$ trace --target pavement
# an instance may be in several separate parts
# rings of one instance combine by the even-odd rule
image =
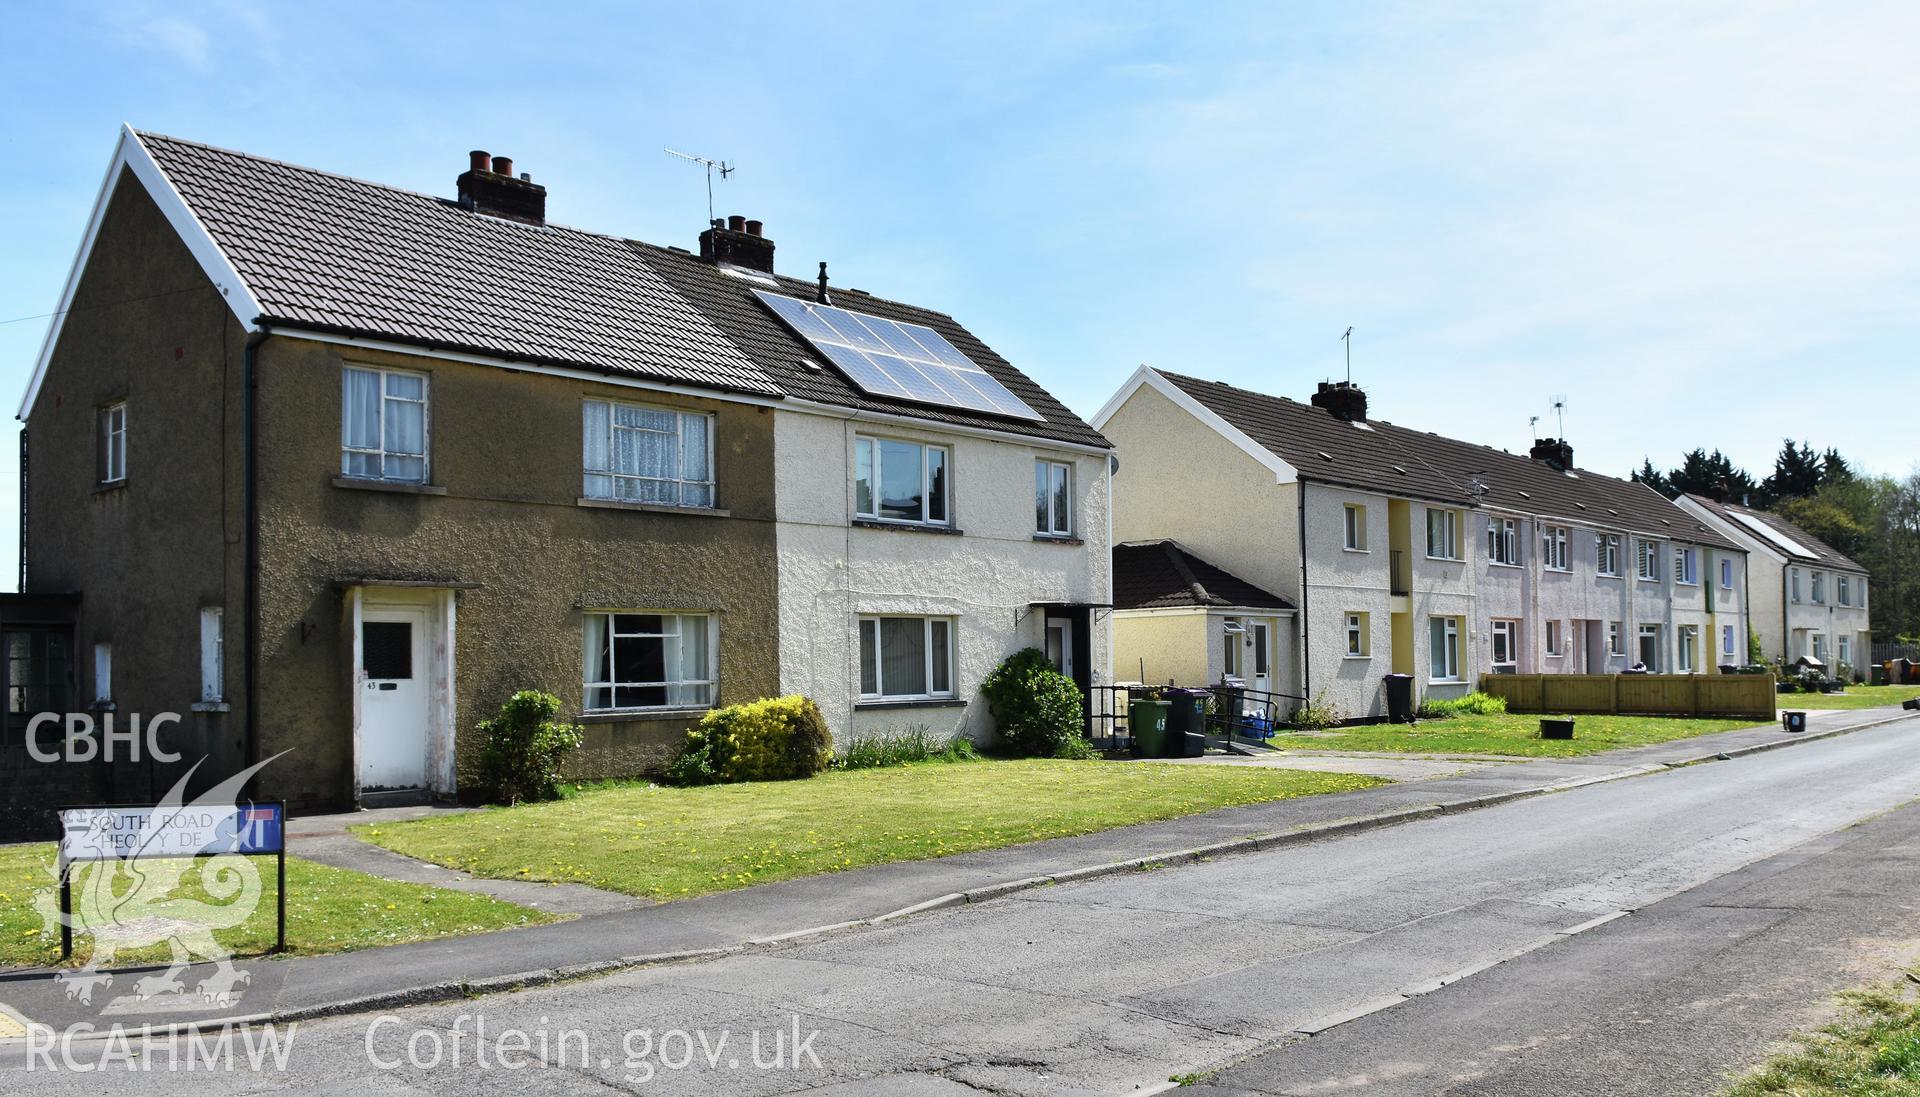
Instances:
[[[135,1039],[130,1073],[108,1077],[43,1066],[32,1082],[36,1093],[154,1092],[224,1095],[286,1088],[318,1093],[815,1093],[831,1097],[1124,1094],[1158,1092],[1172,1075],[1228,1068],[1208,1081],[1224,1093],[1367,1091],[1400,1066],[1326,1060],[1320,1075],[1293,1073],[1271,1055],[1333,1042],[1389,1019],[1464,1015],[1444,1008],[1482,980],[1520,978],[1517,1001],[1487,998],[1488,1027],[1460,1036],[1437,1029],[1407,1052],[1419,1067],[1454,1077],[1450,1048],[1487,1047],[1484,1074],[1524,1061],[1536,1031],[1631,1001],[1629,978],[1653,977],[1642,1003],[1684,988],[1697,1026],[1739,1011],[1742,991],[1710,983],[1721,963],[1736,982],[1799,963],[1812,975],[1767,988],[1780,1004],[1846,980],[1849,949],[1860,935],[1911,938],[1920,792],[1920,719],[1903,719],[1785,751],[1763,737],[1710,744],[1749,752],[1715,764],[1661,767],[1633,779],[1598,779],[1638,769],[1562,763],[1580,772],[1564,790],[1214,857],[1107,872],[821,934],[527,990],[302,1022],[279,1070],[172,1072],[174,1042]],[[1569,1041],[1565,1076],[1516,1074],[1504,1093],[1663,1092],[1617,1085],[1649,1075],[1629,1056]],[[1829,895],[1796,939],[1831,951],[1802,962],[1785,936],[1747,968],[1717,934],[1757,935]],[[1798,1016],[1782,1006],[1740,1038],[1703,1046],[1703,1056],[1750,1051],[1758,1032]],[[498,1042],[511,1033],[537,1045],[538,1070],[504,1069]],[[749,909],[699,900],[648,909],[702,922]],[[19,1042],[0,1042],[0,1072],[36,1062]],[[1626,933],[1648,934],[1629,952],[1585,953]],[[635,912],[575,920],[570,926],[632,924]],[[516,931],[488,938],[499,952],[539,934]],[[1700,1092],[1695,1075],[1676,1075],[1676,1090]],[[1877,846],[1822,845],[1864,834]],[[1432,1083],[1405,1067],[1409,1093]],[[114,1041],[71,1054],[83,1065]],[[1512,1047],[1497,1042],[1505,1024],[1518,1028]],[[306,995],[290,973],[280,994]]]
[[[224,1020],[294,1019],[436,1001],[690,959],[777,952],[801,940],[857,932],[864,926],[945,907],[978,906],[998,897],[1037,894],[1065,883],[1121,874],[1137,878],[1143,869],[1286,848],[1309,848],[1374,829],[1474,812],[1524,799],[1840,735],[1901,718],[1896,710],[1814,713],[1810,732],[1796,737],[1769,726],[1588,757],[1483,766],[1454,776],[1221,811],[1087,835],[919,862],[884,865],[657,905],[622,905],[556,924],[329,956],[247,962],[251,982],[229,1001],[212,1005],[186,994],[150,998],[103,989],[100,1000],[84,1001],[48,970],[0,974],[0,1001],[32,1022],[57,1027],[110,1018],[128,1025],[204,1024]],[[314,823],[297,830],[296,848],[315,848],[338,837],[338,823]],[[191,987],[207,974],[197,967],[184,980]]]

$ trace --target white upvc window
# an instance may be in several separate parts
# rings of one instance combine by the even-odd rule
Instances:
[[[1636,541],[1637,555],[1637,577],[1643,581],[1658,582],[1660,578],[1659,561],[1659,543],[1641,539]]]
[[[127,479],[127,402],[121,401],[99,409],[98,418],[98,454],[99,482],[103,484],[117,484]]]
[[[1518,547],[1517,524],[1516,519],[1489,517],[1487,527],[1487,545],[1489,561],[1497,564],[1517,566],[1520,562]]]
[[[223,611],[221,607],[203,607],[200,612],[200,668],[201,684],[199,701],[206,703],[218,703],[224,700],[224,656]]]
[[[946,447],[888,438],[860,436],[855,440],[855,512],[858,517],[871,520],[942,526],[950,525],[950,452]]]
[[[1816,604],[1825,604],[1825,572],[1816,570],[1811,573],[1811,601]]]
[[[1072,467],[1070,463],[1042,459],[1035,462],[1035,531],[1042,536],[1071,537],[1073,529],[1072,514]]]
[[[1362,612],[1351,612],[1345,615],[1345,658],[1364,658],[1368,656],[1370,648],[1369,624],[1369,614]]]
[[[1496,619],[1491,622],[1491,663],[1496,668],[1518,666],[1518,622],[1510,619]]]
[[[1625,656],[1624,641],[1621,622],[1617,621],[1608,621],[1606,630],[1607,652],[1610,656]]]
[[[1597,571],[1599,575],[1617,577],[1621,575],[1621,536],[1617,534],[1603,534],[1596,534],[1596,547]]]
[[[1735,626],[1731,625],[1722,625],[1722,656],[1729,659],[1737,655],[1737,638]]]
[[[672,708],[710,707],[714,700],[717,623],[712,614],[613,610],[598,610],[585,613],[584,709],[588,711],[621,711]]]
[[[1563,647],[1564,637],[1563,623],[1555,618],[1545,621],[1545,632],[1546,652],[1547,656],[1558,657],[1564,656],[1565,652]]]
[[[1681,625],[1678,629],[1678,643],[1677,647],[1678,669],[1680,673],[1692,673],[1695,669],[1698,625]]]
[[[349,366],[343,371],[342,434],[342,474],[351,477],[425,484],[428,474],[428,378],[420,373]]]
[[[1720,561],[1721,585],[1723,589],[1731,590],[1734,586],[1734,563],[1732,559],[1723,557]]]
[[[1452,510],[1429,507],[1426,511],[1427,529],[1427,556],[1432,559],[1457,560],[1461,559],[1460,536],[1460,513]]]
[[[1797,568],[1789,568],[1790,578],[1790,600],[1794,603],[1802,602],[1802,586],[1801,569]]]
[[[1863,576],[1858,579],[1857,585],[1855,606],[1863,609],[1867,607],[1867,590],[1868,582],[1867,578]]]
[[[1851,606],[1851,598],[1850,577],[1843,575],[1836,575],[1836,598],[1839,605],[1844,606]]]
[[[1675,546],[1673,553],[1675,582],[1684,585],[1698,585],[1698,550],[1690,547]]]
[[[1570,571],[1569,544],[1569,530],[1563,526],[1543,526],[1542,533],[1543,567],[1549,570],[1562,571]]]
[[[583,401],[583,494],[590,499],[709,509],[715,505],[712,417],[707,414],[600,400]]]
[[[1368,552],[1367,523],[1366,508],[1357,504],[1345,504],[1343,509],[1344,515],[1344,548],[1350,551]]]
[[[112,703],[112,657],[111,644],[102,642],[94,644],[94,700],[100,704]]]
[[[952,618],[908,616],[863,616],[858,620],[860,649],[860,698],[867,700],[945,699],[954,697],[954,622]]]
[[[1460,646],[1461,618],[1449,616],[1430,617],[1430,648],[1431,680],[1435,682],[1455,682],[1463,679]]]
[[[1837,662],[1851,667],[1852,661],[1852,650],[1851,637],[1843,633],[1837,637]]]
[[[1824,662],[1826,658],[1824,634],[1818,632],[1810,633],[1810,647],[1812,656],[1816,659]]]

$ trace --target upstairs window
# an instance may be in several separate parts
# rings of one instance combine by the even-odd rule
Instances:
[[[1344,509],[1344,547],[1350,551],[1367,551],[1367,536],[1366,511],[1364,507],[1356,504],[1345,504]]]
[[[125,481],[127,474],[127,451],[126,447],[127,403],[123,401],[98,409],[98,445],[97,460],[99,484],[116,484]]]
[[[1836,596],[1838,604],[1842,606],[1851,606],[1849,576],[1839,575],[1836,579]]]
[[[1435,559],[1460,560],[1459,525],[1459,515],[1456,511],[1430,508],[1426,511],[1427,527],[1427,557]]]
[[[1659,567],[1659,543],[1640,539],[1637,543],[1637,575],[1640,580],[1657,582],[1660,578]]]
[[[1734,570],[1733,561],[1727,557],[1720,560],[1721,586],[1725,589],[1731,590],[1734,585]]]
[[[1516,566],[1520,564],[1516,520],[1509,518],[1490,518],[1487,527],[1488,560],[1493,563]]]
[[[712,418],[704,414],[594,400],[583,403],[584,494],[587,498],[697,508],[712,508],[715,498],[712,451]]]
[[[945,526],[951,524],[949,505],[949,478],[950,452],[944,447],[883,438],[858,437],[855,444],[855,488],[857,517],[874,520]]]
[[[1599,534],[1596,539],[1597,543],[1597,571],[1600,576],[1621,576],[1621,537],[1617,534]]]
[[[1674,578],[1676,583],[1687,585],[1698,585],[1698,549],[1676,546],[1674,550]]]
[[[1038,460],[1035,464],[1035,506],[1036,532],[1042,536],[1067,537],[1072,536],[1072,466],[1064,462]]]
[[[1543,565],[1546,569],[1558,571],[1570,571],[1569,532],[1565,526],[1545,526],[1542,532]]]
[[[1826,600],[1825,595],[1825,573],[1820,571],[1812,571],[1811,576],[1811,592],[1813,604],[1824,604]]]
[[[427,480],[427,416],[428,382],[424,374],[346,366],[343,381],[342,446],[342,473],[348,477],[419,483]]]
[[[1790,583],[1790,602],[1797,603],[1802,602],[1802,590],[1801,569],[1792,567],[1789,571]]]

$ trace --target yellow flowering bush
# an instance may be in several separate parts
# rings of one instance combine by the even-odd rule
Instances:
[[[688,740],[667,773],[668,781],[682,785],[805,778],[826,770],[833,755],[833,738],[817,705],[805,696],[794,695],[729,706],[709,712],[688,735]]]

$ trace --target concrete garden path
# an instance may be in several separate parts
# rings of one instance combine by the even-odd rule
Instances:
[[[519,988],[645,965],[788,948],[798,942],[945,907],[962,907],[1049,885],[1301,844],[1404,823],[1454,816],[1509,802],[1817,740],[1902,720],[1898,709],[1816,712],[1806,735],[1790,735],[1771,725],[1585,757],[1486,766],[1460,775],[1242,807],[1094,833],[924,861],[895,863],[775,883],[681,901],[589,914],[561,923],[328,956],[245,962],[253,982],[228,1005],[144,1011],[138,1002],[123,1003],[110,1019],[95,1005],[69,999],[53,971],[26,971],[0,976],[0,1002],[33,1022],[59,1027],[81,1022],[166,1025],[238,1019],[293,1018],[372,1010]],[[316,824],[308,835],[317,842],[328,828]]]

